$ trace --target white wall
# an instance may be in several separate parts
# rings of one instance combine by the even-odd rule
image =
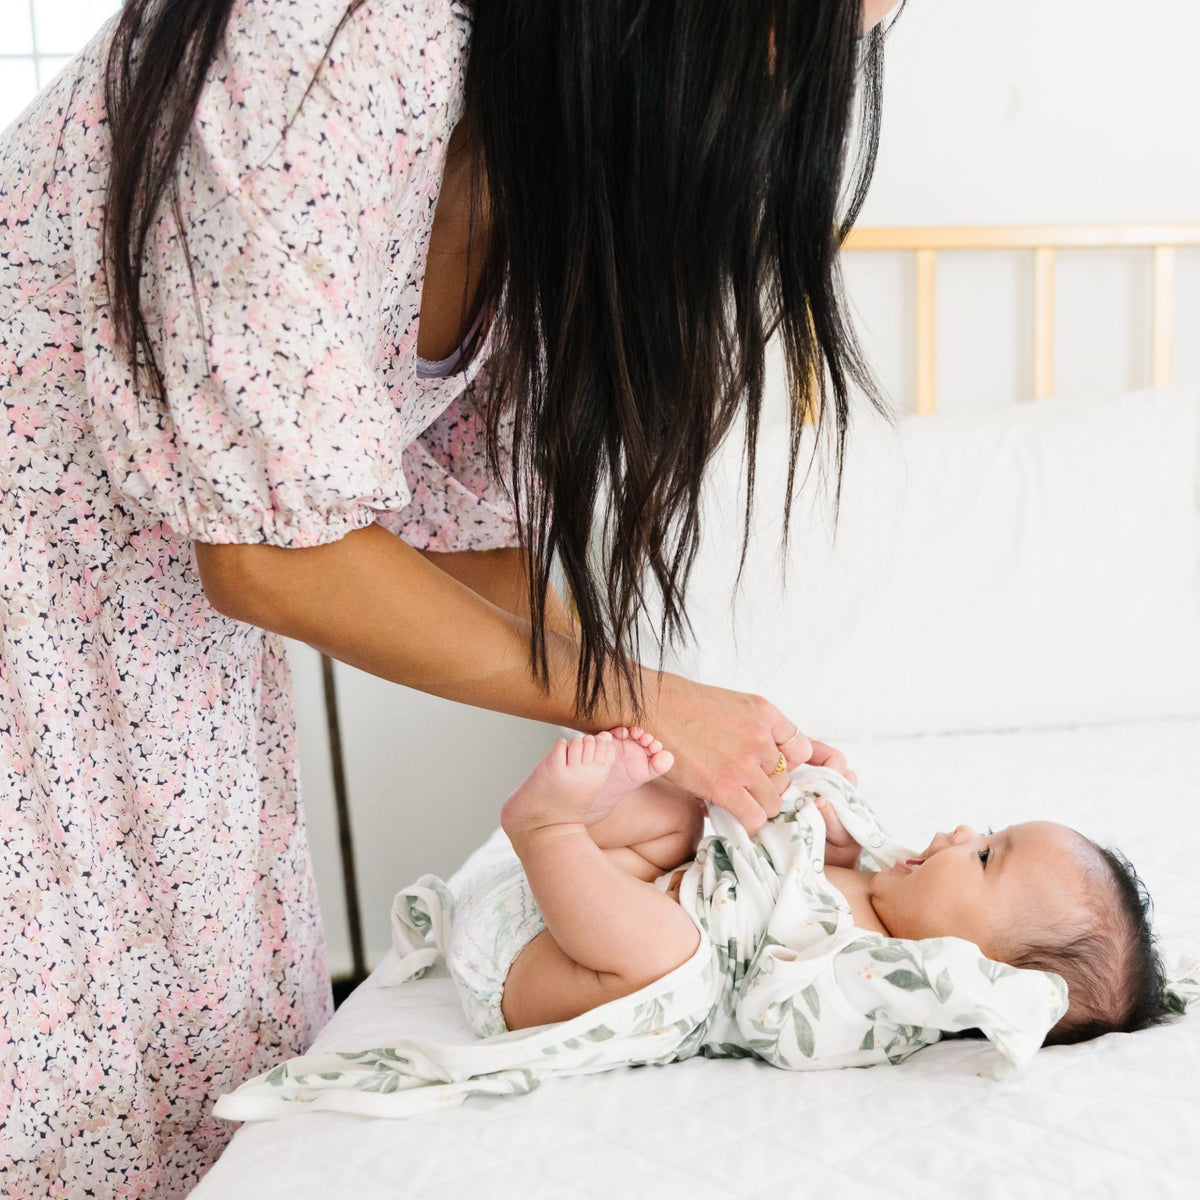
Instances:
[[[1105,221],[1185,221],[1200,217],[1200,159],[1195,152],[1200,91],[1195,50],[1200,39],[1200,8],[1190,0],[1036,0],[911,0],[889,37],[885,126],[877,176],[862,224],[937,224]]]
[[[911,0],[889,36],[883,136],[874,184],[858,223],[863,226],[1200,221],[1200,156],[1196,152],[1200,83],[1194,55],[1200,39],[1200,5],[1182,0],[1007,0],[999,4],[946,0]],[[1032,263],[1030,254],[944,255],[939,265],[939,391],[942,408],[1011,402],[1028,396],[1032,369]],[[1061,394],[1120,390],[1145,384],[1149,359],[1149,253],[1075,252],[1059,256],[1057,390]],[[906,409],[912,403],[912,261],[901,256],[847,257],[846,275],[875,364],[890,394]],[[1180,256],[1176,320],[1176,379],[1183,382],[1200,376],[1200,251]]]

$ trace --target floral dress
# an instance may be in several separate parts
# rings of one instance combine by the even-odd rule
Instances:
[[[239,0],[209,75],[178,167],[181,230],[166,216],[150,231],[142,299],[166,385],[165,404],[135,390],[113,330],[99,236],[109,155],[101,79],[110,26],[0,136],[0,908],[0,1164],[4,1196],[183,1197],[220,1153],[232,1130],[211,1115],[213,1098],[281,1059],[302,1053],[331,1012],[330,988],[297,782],[294,716],[282,641],[217,613],[204,598],[190,542],[316,546],[377,521],[419,548],[454,550],[515,544],[512,511],[487,476],[473,398],[487,341],[462,372],[440,379],[417,374],[416,330],[424,262],[450,132],[460,117],[469,21],[463,5],[449,0],[371,0],[352,17],[320,63],[345,5],[319,0]]]

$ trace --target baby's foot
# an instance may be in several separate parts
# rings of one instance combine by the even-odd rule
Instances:
[[[511,838],[545,825],[579,823],[590,824],[601,817],[632,789],[670,769],[674,758],[653,738],[639,731],[621,730],[557,741],[548,756],[536,767],[527,780],[514,791],[502,808],[501,823]]]
[[[612,808],[621,797],[645,783],[669,771],[674,762],[673,755],[664,749],[661,742],[639,727],[620,727],[611,731],[618,753],[609,776],[594,801],[591,815],[598,816]]]

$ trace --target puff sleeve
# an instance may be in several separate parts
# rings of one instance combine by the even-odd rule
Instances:
[[[487,468],[483,420],[476,406],[481,380],[486,379],[486,366],[478,378],[404,451],[403,465],[413,498],[406,510],[383,517],[379,522],[418,549],[445,552],[507,548],[520,544],[514,508],[503,484],[492,479]],[[505,479],[510,458],[512,419],[505,419],[500,427],[501,477]]]
[[[403,451],[430,416],[409,410],[389,378],[390,362],[411,349],[404,340],[419,302],[419,266],[412,259],[431,218],[440,179],[434,149],[449,128],[461,96],[456,4],[415,6],[382,0],[355,11],[324,55],[344,6],[262,1],[235,7],[224,47],[211,68],[179,166],[179,227],[166,206],[148,242],[143,302],[166,385],[166,405],[132,388],[124,356],[115,346],[100,266],[82,294],[95,425],[110,476],[123,497],[183,536],[211,542],[259,542],[300,547],[332,541],[408,504],[411,494],[403,469]]]

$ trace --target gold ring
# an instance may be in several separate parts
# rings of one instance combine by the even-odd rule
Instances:
[[[781,749],[787,745],[799,735],[800,731],[798,725],[797,725],[792,735],[790,735],[783,743],[777,743],[780,749]]]
[[[787,760],[785,755],[781,751],[776,765],[774,769],[768,774],[768,778],[772,778],[784,772],[787,767]]]

